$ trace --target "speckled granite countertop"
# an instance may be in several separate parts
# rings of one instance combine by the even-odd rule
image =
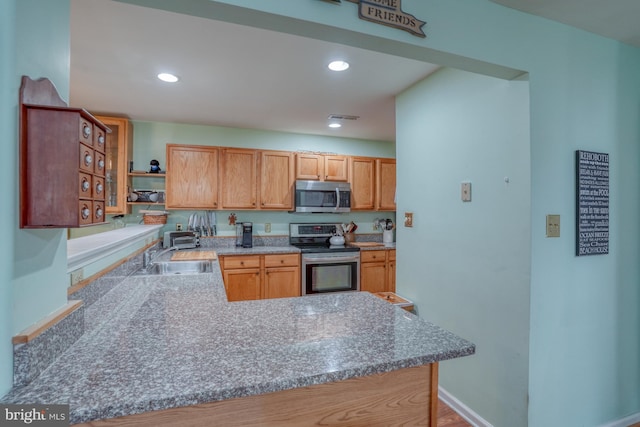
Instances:
[[[474,354],[474,345],[416,316],[364,292],[316,295],[304,297],[227,303],[219,266],[214,262],[213,273],[198,275],[166,276],[130,276],[91,306],[94,315],[103,317],[101,323],[84,334],[56,361],[29,385],[14,389],[1,400],[6,403],[26,403],[70,404],[71,423],[76,423],[276,391],[384,372]]]

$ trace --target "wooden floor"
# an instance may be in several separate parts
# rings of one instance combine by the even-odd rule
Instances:
[[[441,400],[438,400],[438,410],[437,427],[473,427],[465,420],[452,409]]]
[[[452,409],[441,400],[439,400],[438,408],[438,412],[437,427],[474,427],[467,422]],[[628,427],[640,427],[640,423],[636,423]]]

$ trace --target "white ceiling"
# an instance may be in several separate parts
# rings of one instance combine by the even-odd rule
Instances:
[[[84,108],[95,114],[123,115],[135,120],[173,122],[261,129],[387,141],[395,141],[395,95],[436,70],[437,66],[423,62],[306,38],[105,0],[71,0],[71,66],[70,105]],[[360,116],[357,121],[345,121],[342,129],[336,130],[326,127],[329,114]],[[326,66],[334,58],[346,59],[352,65],[348,71],[341,73],[330,72]],[[161,82],[154,77],[164,70],[181,76],[181,81],[173,86]]]
[[[492,0],[491,1],[532,14],[537,15],[597,34],[624,42],[628,44],[640,47],[640,25],[638,21],[640,17],[640,0]]]
[[[438,66],[423,62],[296,36],[136,6],[109,0],[71,0],[71,66],[70,105],[85,108],[93,113],[124,116],[134,120],[171,122],[271,130],[387,141],[395,140],[395,95],[435,71]],[[640,26],[635,22],[640,15],[640,0],[491,0],[496,2],[640,46]],[[345,121],[342,129],[334,130],[326,127],[329,114],[355,115],[361,117],[356,121]],[[327,70],[326,65],[333,58],[347,59],[353,66],[346,72],[337,74]],[[182,78],[174,86],[161,82],[154,77],[161,71],[173,72]]]

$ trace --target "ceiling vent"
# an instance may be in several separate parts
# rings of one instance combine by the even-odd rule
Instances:
[[[332,114],[328,116],[329,121],[330,120],[356,120],[360,117],[359,116],[351,115],[346,115]]]

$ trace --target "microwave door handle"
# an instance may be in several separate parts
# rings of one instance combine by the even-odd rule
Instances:
[[[337,199],[335,209],[338,210],[340,206],[340,191],[338,187],[336,187],[336,191]]]

